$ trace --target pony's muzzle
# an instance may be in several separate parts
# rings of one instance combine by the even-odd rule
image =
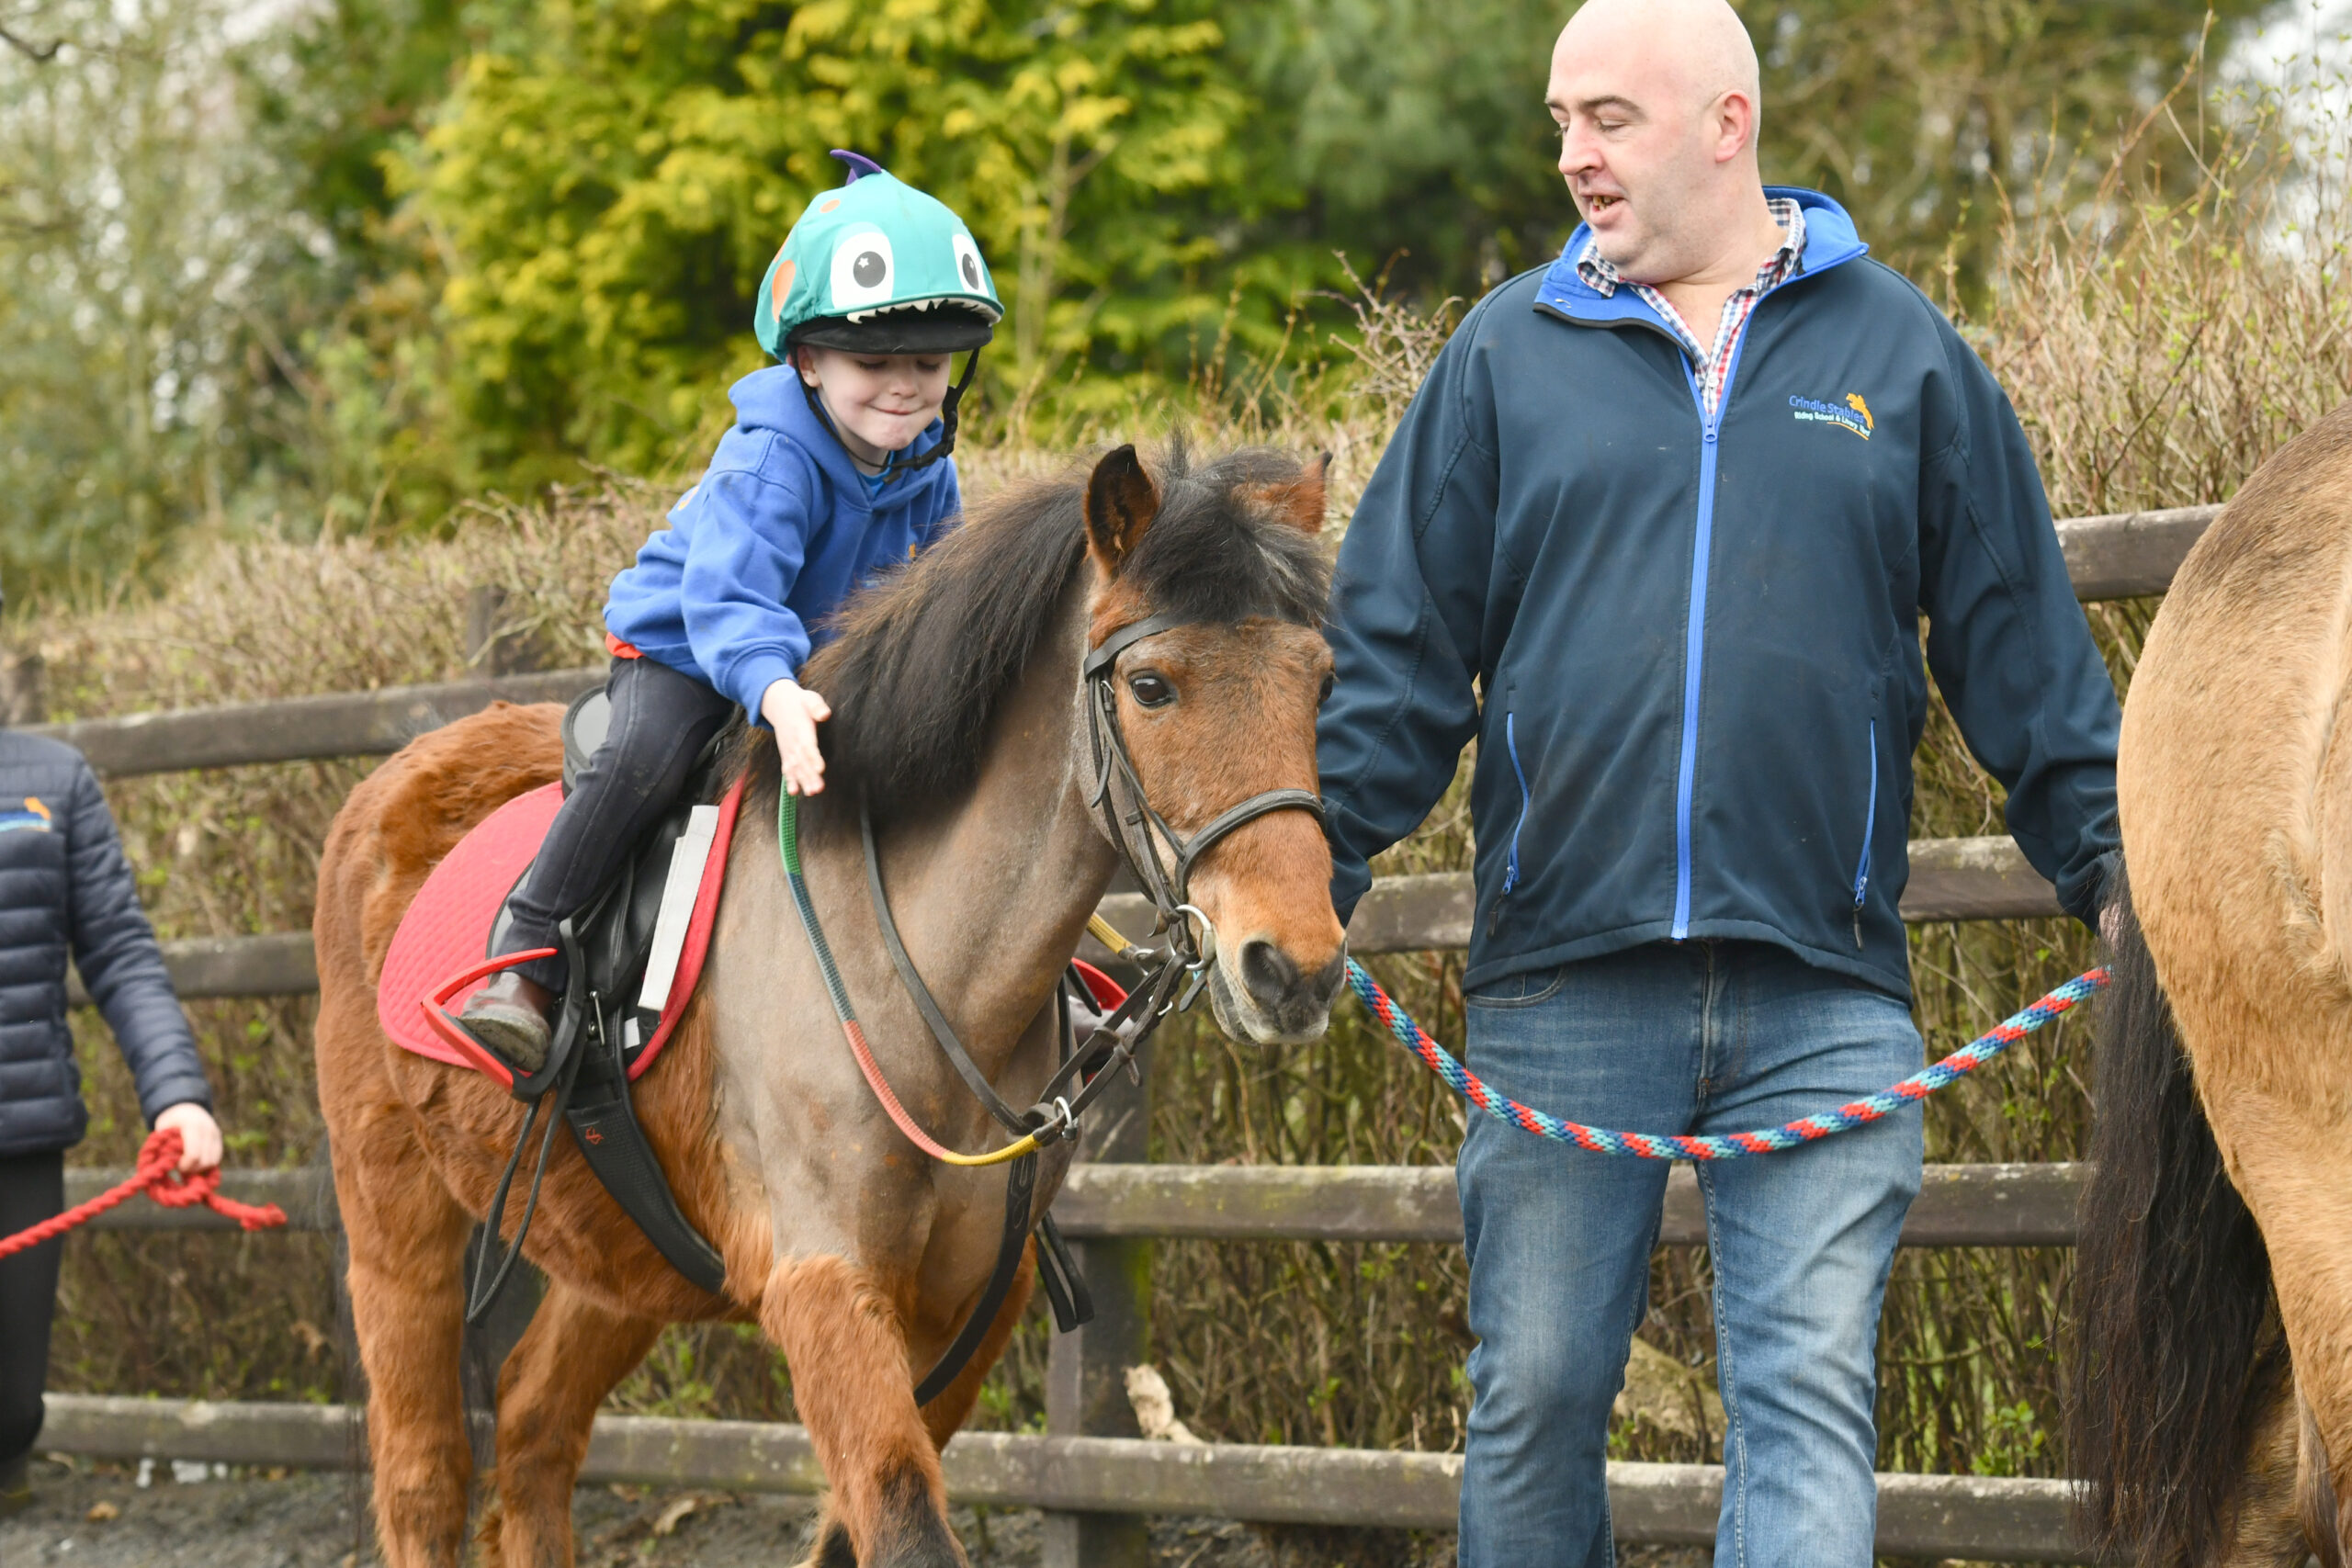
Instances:
[[[1332,1004],[1345,978],[1345,952],[1342,946],[1320,968],[1309,975],[1281,944],[1261,935],[1245,939],[1237,948],[1232,967],[1247,1009],[1263,1027],[1251,1032],[1270,1040],[1295,1042],[1314,1038],[1325,1028]]]

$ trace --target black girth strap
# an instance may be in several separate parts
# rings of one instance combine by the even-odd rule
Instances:
[[[693,1283],[714,1295],[722,1293],[727,1270],[722,1257],[680,1212],[673,1193],[633,1112],[630,1088],[616,1039],[584,1066],[581,1089],[564,1112],[584,1158],[609,1194],[670,1264]]]

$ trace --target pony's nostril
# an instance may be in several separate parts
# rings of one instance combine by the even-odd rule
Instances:
[[[1281,1005],[1299,980],[1299,970],[1292,959],[1274,943],[1261,939],[1252,939],[1243,944],[1238,964],[1244,987],[1254,1000],[1270,1009]]]
[[[1327,1002],[1336,996],[1345,979],[1346,968],[1346,953],[1343,945],[1316,976],[1316,993],[1319,1000]]]

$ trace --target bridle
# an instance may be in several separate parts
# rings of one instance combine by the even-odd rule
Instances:
[[[1319,796],[1298,787],[1263,791],[1223,811],[1190,837],[1180,835],[1150,804],[1118,721],[1115,665],[1120,653],[1144,637],[1196,622],[1164,614],[1123,626],[1089,651],[1080,668],[1094,776],[1085,804],[1101,811],[1109,837],[1155,908],[1159,946],[1132,942],[1095,914],[1088,927],[1118,959],[1143,968],[1144,977],[1080,1044],[1066,1009],[1057,1008],[1058,1064],[1033,1107],[1017,1111],[1000,1096],[974,1061],[907,953],[887,898],[871,812],[861,804],[860,825],[869,895],[883,942],[902,986],[956,1073],[1013,1142],[985,1156],[962,1155],[936,1144],[908,1115],[873,1058],[808,896],[798,855],[797,798],[779,788],[779,849],[792,896],[849,1044],[874,1094],[902,1134],[932,1157],[964,1168],[1011,1163],[1001,1239],[992,1276],[956,1337],[915,1390],[918,1405],[942,1393],[969,1361],[1008,1296],[1025,1247],[1039,1148],[1077,1137],[1077,1122],[1123,1067],[1131,1080],[1138,1077],[1136,1054],[1169,1014],[1192,1004],[1216,955],[1214,927],[1189,897],[1189,876],[1203,853],[1246,823],[1277,810],[1302,809],[1323,820]],[[1049,1214],[1038,1221],[1037,1274],[1064,1331],[1091,1318],[1083,1283]],[[1192,984],[1180,999],[1176,987],[1189,976]]]
[[[1198,622],[1170,613],[1139,620],[1115,630],[1089,652],[1081,667],[1094,777],[1086,804],[1101,810],[1108,834],[1155,909],[1172,946],[1197,973],[1214,955],[1214,927],[1189,899],[1189,877],[1194,865],[1205,852],[1241,826],[1277,810],[1303,809],[1323,821],[1322,802],[1315,793],[1296,787],[1263,791],[1224,810],[1188,838],[1178,833],[1152,806],[1127,747],[1117,714],[1116,660],[1128,647],[1147,637]],[[1195,919],[1211,937],[1205,951],[1196,941],[1191,927]],[[1114,781],[1127,796],[1124,809],[1113,800]],[[1166,841],[1173,864],[1163,863],[1159,846]]]

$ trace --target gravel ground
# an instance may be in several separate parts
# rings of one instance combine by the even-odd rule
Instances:
[[[339,1474],[233,1475],[175,1481],[170,1464],[152,1466],[145,1487],[132,1467],[45,1462],[34,1466],[34,1506],[0,1524],[0,1568],[365,1568],[378,1561],[367,1524],[365,1480]],[[814,1514],[808,1499],[621,1487],[582,1487],[574,1510],[580,1568],[775,1568],[799,1560]],[[1227,1520],[1163,1519],[1153,1527],[1156,1568],[1453,1568],[1450,1540],[1355,1531],[1264,1531]],[[1037,1568],[1041,1518],[1035,1510],[957,1510],[954,1521],[976,1568]],[[1651,1551],[1621,1552],[1624,1568],[1702,1568],[1704,1553]]]

